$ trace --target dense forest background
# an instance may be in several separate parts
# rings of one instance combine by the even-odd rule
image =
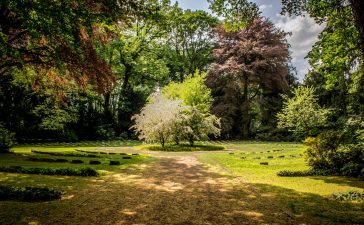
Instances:
[[[256,4],[245,1],[209,0],[214,15],[201,11],[182,10],[177,4],[172,5],[169,1],[97,1],[17,1],[5,0],[0,3],[1,18],[0,23],[0,120],[2,132],[12,133],[17,142],[98,140],[136,138],[132,126],[132,116],[140,112],[150,94],[172,82],[181,82],[197,70],[207,72],[206,84],[211,90],[213,99],[211,113],[221,119],[221,139],[250,139],[284,141],[300,140],[308,136],[316,136],[326,131],[341,131],[340,136],[344,142],[355,143],[362,134],[364,105],[363,44],[363,22],[358,13],[361,3],[354,1],[283,1],[283,12],[294,14],[308,13],[325,27],[308,56],[311,68],[301,85],[297,82],[295,70],[290,60],[289,47],[286,38],[287,34],[277,28],[267,19],[262,17]],[[302,132],[295,132],[296,125],[278,125],[278,116],[289,98],[295,97],[295,89],[299,86],[312,87],[310,94],[315,96],[314,103],[330,111],[324,123],[311,124]],[[300,115],[307,116],[305,112],[311,111],[307,107]]]

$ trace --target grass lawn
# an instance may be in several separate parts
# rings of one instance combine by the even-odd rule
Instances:
[[[21,174],[11,173],[4,173],[0,172],[0,184],[7,186],[24,187],[28,186],[35,187],[46,187],[62,191],[63,195],[62,199],[66,199],[66,202],[53,201],[47,202],[35,202],[29,203],[25,202],[11,201],[0,202],[0,224],[24,224],[19,219],[33,212],[28,210],[23,216],[24,205],[28,205],[32,209],[36,210],[38,213],[44,211],[44,213],[61,210],[65,212],[68,210],[67,205],[81,201],[74,197],[81,193],[85,193],[90,185],[104,182],[105,175],[116,174],[130,166],[142,163],[147,163],[152,159],[146,155],[134,155],[128,154],[132,159],[121,159],[126,155],[114,154],[106,154],[104,155],[98,154],[98,158],[60,156],[54,156],[43,154],[32,153],[31,150],[38,150],[46,152],[69,153],[83,154],[74,149],[101,152],[95,147],[90,147],[90,144],[86,147],[81,144],[77,144],[77,148],[69,146],[64,146],[53,144],[48,146],[42,145],[32,145],[18,146],[11,149],[12,153],[0,155],[0,166],[21,166],[27,168],[35,167],[40,168],[73,168],[78,169],[88,167],[94,168],[100,173],[99,177],[54,176],[46,175]],[[29,160],[30,157],[60,159],[66,159],[70,161],[74,159],[84,160],[84,164],[72,164],[69,162],[62,163],[50,162],[34,162]],[[97,160],[102,163],[98,165],[89,165],[89,160]],[[110,160],[120,161],[121,165],[109,165]],[[136,143],[128,143],[123,146],[132,146]],[[109,147],[103,152],[108,152],[108,150],[113,150]],[[120,152],[129,153],[126,151],[118,151]],[[100,145],[101,148],[106,145]]]
[[[70,215],[70,210],[81,206],[86,208],[86,203],[95,205],[102,214],[102,209],[115,210],[110,204],[115,196],[120,199],[113,204],[121,204],[124,200],[133,201],[135,196],[123,198],[134,191],[140,191],[137,195],[146,194],[143,200],[147,201],[152,194],[157,199],[162,198],[163,205],[167,204],[163,198],[174,200],[174,191],[160,191],[176,188],[184,195],[193,200],[195,197],[192,192],[183,189],[183,182],[189,182],[202,174],[213,174],[207,171],[197,170],[195,166],[175,163],[182,157],[189,163],[194,158],[208,166],[213,173],[222,175],[228,179],[233,180],[243,181],[242,192],[238,195],[243,195],[244,185],[248,187],[245,191],[254,193],[243,198],[250,200],[251,208],[258,209],[262,215],[270,215],[274,219],[274,212],[270,204],[274,203],[278,208],[287,210],[287,215],[292,215],[296,218],[311,218],[315,224],[364,224],[364,202],[341,202],[332,198],[332,193],[352,191],[364,191],[364,182],[354,179],[333,176],[323,177],[277,177],[276,172],[283,170],[304,170],[308,169],[303,158],[304,146],[298,143],[284,143],[224,141],[198,142],[199,146],[222,146],[225,150],[209,151],[200,151],[198,146],[194,151],[161,152],[145,150],[146,146],[136,141],[117,142],[94,142],[66,144],[28,145],[14,147],[11,154],[0,155],[0,166],[46,167],[53,168],[77,168],[92,167],[100,173],[100,177],[80,177],[39,175],[8,173],[0,173],[0,184],[21,187],[29,186],[38,187],[47,187],[63,191],[62,200],[46,202],[32,202],[0,201],[0,224],[30,224],[30,222],[45,221],[51,216]],[[96,152],[98,158],[60,156],[32,153],[31,149],[45,152],[68,153],[84,154],[80,150],[90,152]],[[79,164],[48,162],[38,162],[30,161],[28,157],[62,159],[78,159],[83,160],[85,164]],[[169,163],[160,171],[156,157],[165,159]],[[204,182],[218,182],[212,177],[201,178],[197,183],[204,187]],[[109,166],[110,159],[122,162],[120,166]],[[101,165],[89,165],[90,160],[101,160]],[[157,165],[153,172],[147,172],[148,165]],[[129,153],[130,159],[122,159],[121,153]],[[130,166],[137,169],[131,174],[127,174]],[[143,207],[153,207],[154,199]],[[97,203],[92,201],[89,196],[100,199]],[[172,180],[176,178],[185,180],[181,183]],[[152,177],[156,171],[160,172],[160,176]],[[141,203],[136,201],[136,208],[142,207]],[[116,196],[119,191],[124,192],[123,196]],[[157,206],[155,213],[159,215],[160,210]],[[268,165],[260,165],[261,162],[268,162]],[[198,198],[204,199],[204,192]],[[113,154],[98,154],[100,152],[105,152]],[[197,192],[205,190],[198,188]],[[75,215],[82,219],[82,215]],[[136,152],[140,155],[131,155]],[[156,187],[153,192],[151,187]],[[111,219],[107,224],[112,224]]]
[[[359,219],[357,215],[364,215],[364,203],[339,203],[331,198],[332,193],[352,191],[364,192],[364,182],[357,179],[343,177],[331,176],[295,177],[280,177],[275,174],[282,170],[305,170],[310,168],[305,163],[303,155],[305,147],[301,144],[289,143],[266,143],[244,142],[230,142],[225,144],[226,148],[232,151],[229,153],[221,153],[199,154],[198,159],[208,165],[212,168],[230,175],[237,176],[249,183],[260,189],[263,194],[273,196],[282,204],[287,205],[291,210],[297,214],[307,214],[331,219],[331,221],[349,223],[364,223],[363,216]],[[268,165],[260,165],[260,162],[268,162]]]

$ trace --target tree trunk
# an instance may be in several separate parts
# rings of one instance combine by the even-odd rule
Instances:
[[[248,76],[246,75],[243,76],[244,82],[244,86],[243,90],[244,100],[242,114],[242,123],[243,121],[242,133],[243,139],[248,139],[250,131],[249,129],[250,125],[249,110],[250,105],[249,105],[248,86]]]
[[[355,25],[359,33],[360,39],[360,46],[362,54],[362,58],[364,59],[364,1],[362,0],[349,0],[351,8],[353,13]]]

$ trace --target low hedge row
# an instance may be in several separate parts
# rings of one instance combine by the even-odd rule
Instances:
[[[336,175],[331,172],[332,171],[322,170],[314,170],[296,171],[292,171],[282,170],[284,171],[280,171],[276,174],[279,176],[286,177],[295,177],[312,176],[321,176]]]
[[[35,150],[31,150],[32,153],[43,154],[45,154],[55,156],[73,157],[84,157],[95,158],[99,158],[101,157],[95,154],[87,154],[71,153],[66,153],[52,152],[48,152]]]
[[[0,167],[0,172],[16,173],[27,174],[51,175],[55,175],[76,176],[97,176],[99,175],[97,171],[95,169],[91,168],[74,169],[68,168],[26,168],[19,166],[6,166],[4,167]]]
[[[68,160],[66,159],[60,159],[44,158],[36,158],[32,157],[28,159],[31,161],[42,162],[54,162],[59,163],[68,162]]]
[[[60,199],[62,193],[59,191],[47,188],[28,187],[22,188],[18,187],[0,186],[0,200],[11,200],[32,201],[47,201],[51,200]]]
[[[350,192],[337,193],[333,193],[332,196],[335,199],[341,201],[364,201],[364,192],[363,192],[349,191]]]

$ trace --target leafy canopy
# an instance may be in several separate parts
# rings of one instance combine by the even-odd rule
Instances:
[[[292,131],[299,135],[309,135],[311,130],[325,125],[327,121],[330,111],[326,109],[320,107],[317,102],[317,98],[314,94],[314,88],[310,87],[298,86],[294,91],[294,95],[291,99],[286,95],[282,96],[285,100],[283,107],[281,112],[277,114],[278,120],[278,128],[287,128]]]
[[[205,85],[205,81],[207,73],[196,70],[194,74],[190,74],[185,80],[184,82],[180,83],[173,82],[166,86],[163,90],[164,94],[168,97],[174,99],[180,99],[184,105],[195,107],[202,113],[209,113],[211,105],[213,99],[211,95],[211,90]]]

